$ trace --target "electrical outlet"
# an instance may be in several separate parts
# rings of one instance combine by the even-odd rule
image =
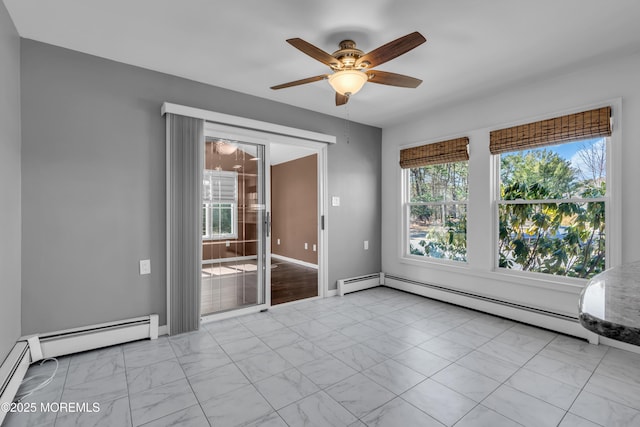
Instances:
[[[304,245],[304,249],[307,250],[308,250],[308,243],[305,242]]]
[[[150,274],[151,271],[150,266],[150,260],[146,259],[148,260],[140,260],[139,263],[139,274],[142,275],[146,275]]]
[[[226,247],[230,247],[230,241],[226,241]]]
[[[369,241],[365,240],[364,243],[364,250],[368,250],[369,248]]]
[[[277,245],[280,245],[280,239],[277,239]]]
[[[340,206],[340,197],[338,196],[332,196],[332,206],[336,207]]]
[[[313,251],[316,252],[317,250],[317,245],[315,244],[313,244]]]

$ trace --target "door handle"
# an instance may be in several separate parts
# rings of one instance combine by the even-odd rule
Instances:
[[[266,235],[266,237],[270,237],[271,229],[271,221],[270,212],[266,212],[265,217]]]

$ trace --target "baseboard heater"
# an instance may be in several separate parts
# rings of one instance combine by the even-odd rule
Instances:
[[[123,343],[147,338],[154,339],[158,338],[158,314],[152,315],[76,328],[31,336],[23,337],[29,344],[32,362],[47,358],[71,354]]]
[[[577,316],[559,313],[523,304],[465,291],[453,289],[438,285],[421,282],[397,276],[386,274],[383,286],[419,295],[506,318],[588,340],[592,340],[592,334],[580,325]]]
[[[338,280],[338,295],[343,296],[348,293],[354,292],[379,286],[384,283],[384,277],[383,273],[375,273],[372,274],[343,279]]]
[[[71,354],[123,343],[143,339],[156,339],[158,335],[158,314],[151,314],[146,316],[47,333],[21,337],[11,351],[0,367],[0,403],[11,402],[15,395],[30,364],[43,359]],[[0,410],[0,425],[6,412]]]
[[[393,275],[386,275],[384,284],[389,287],[405,290],[393,285],[393,281],[411,285],[416,285],[424,288],[428,288],[447,293],[452,294],[487,302],[534,313],[557,318],[574,322],[578,322],[579,318],[563,314],[553,312],[534,307],[489,297],[482,295],[422,282],[420,282]]]
[[[8,404],[12,402],[17,392],[31,362],[30,359],[30,353],[28,344],[24,340],[16,343],[0,367],[0,408],[4,408]],[[0,425],[1,425],[8,411],[0,410]]]

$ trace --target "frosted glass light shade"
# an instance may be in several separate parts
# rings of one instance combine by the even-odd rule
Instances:
[[[237,149],[237,147],[233,144],[228,142],[222,141],[216,141],[215,144],[215,149],[216,153],[223,155],[229,155],[234,153]]]
[[[368,76],[364,72],[357,70],[345,70],[341,71],[338,71],[329,76],[328,80],[333,89],[341,95],[352,95],[358,92],[368,80]]]

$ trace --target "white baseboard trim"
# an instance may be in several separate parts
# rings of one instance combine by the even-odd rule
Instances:
[[[318,269],[318,265],[300,260],[283,256],[281,255],[273,254],[272,252],[271,256],[272,258],[283,261],[288,262],[307,267],[311,268]]]
[[[336,289],[332,290],[327,290],[325,294],[325,297],[333,297],[338,295],[338,290]]]
[[[631,352],[640,354],[640,346],[636,346],[631,344],[600,336],[599,339],[599,343],[605,345],[623,350],[629,351]]]
[[[166,325],[162,325],[158,327],[158,336],[168,335],[168,326]]]

